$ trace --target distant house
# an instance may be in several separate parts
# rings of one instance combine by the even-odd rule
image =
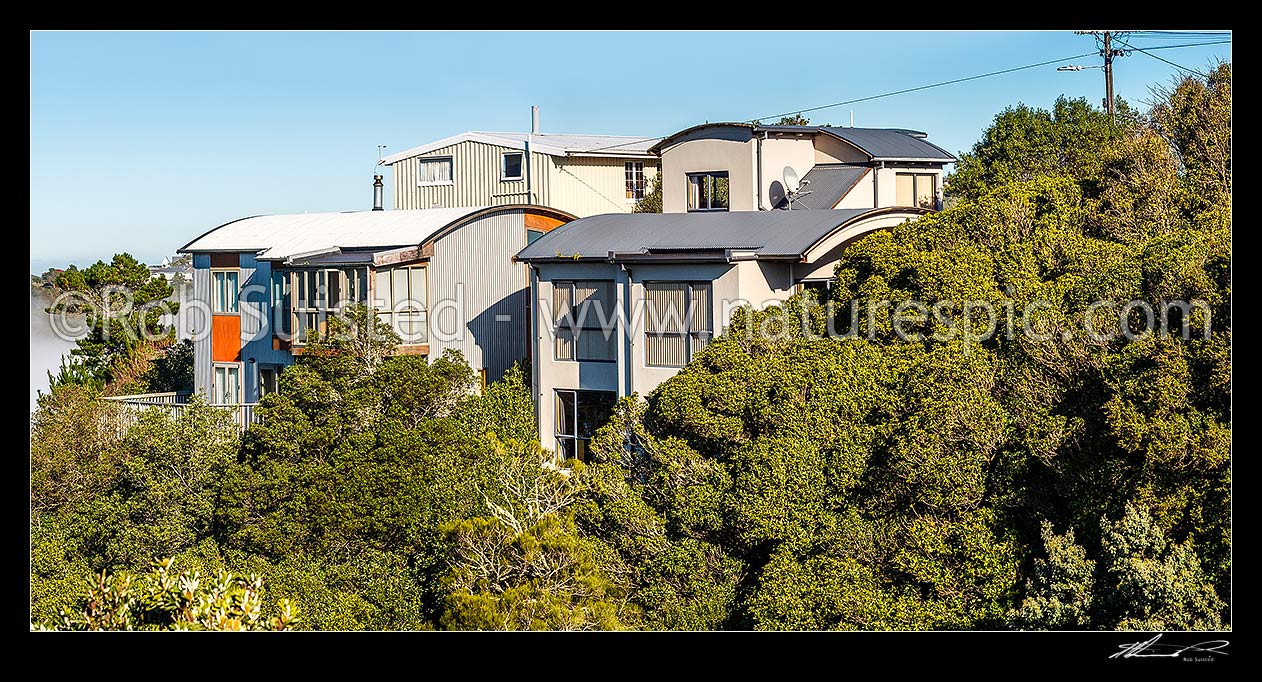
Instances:
[[[922,207],[849,208],[845,209],[603,215],[576,220],[546,234],[520,251],[515,258],[531,267],[531,299],[537,309],[533,317],[533,384],[541,443],[570,457],[585,458],[589,438],[607,420],[615,399],[637,392],[644,395],[675,374],[727,326],[735,309],[748,304],[758,309],[783,301],[806,286],[824,285],[846,246],[871,231],[889,228],[929,212]]]
[[[398,209],[426,209],[527,203],[551,206],[575,216],[630,212],[636,202],[644,196],[651,180],[657,175],[658,159],[647,149],[659,140],[655,138],[603,135],[470,131],[384,157],[382,163],[393,168],[393,208]],[[525,163],[528,148],[531,163]]]
[[[260,216],[241,219],[215,228],[179,249],[193,256],[193,307],[202,313],[194,319],[195,390],[217,404],[251,404],[275,389],[278,375],[313,340],[327,332],[328,315],[351,303],[367,304],[404,339],[398,353],[437,356],[447,349],[460,350],[471,366],[488,380],[497,380],[512,363],[528,355],[528,269],[511,258],[531,240],[574,218],[571,214],[540,206],[514,204],[505,206]]]
[[[648,149],[661,157],[664,213],[790,209],[815,210],[902,207],[941,208],[942,167],[956,159],[949,153],[928,141],[925,133],[911,130],[809,126],[756,125],[745,123],[707,123],[676,132]],[[795,178],[802,184],[799,189],[785,184]]]

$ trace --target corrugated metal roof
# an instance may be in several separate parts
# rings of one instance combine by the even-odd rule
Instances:
[[[862,209],[717,212],[713,213],[609,214],[586,217],[561,226],[545,234],[517,254],[517,260],[607,259],[611,253],[657,252],[675,258],[690,251],[752,250],[759,258],[800,257],[814,244],[842,225],[868,216],[895,213],[922,214],[927,212],[919,209]]]
[[[215,228],[181,248],[179,252],[256,252],[260,259],[283,259],[302,254],[314,254],[335,249],[385,248],[421,244],[449,225],[486,207],[432,208],[430,209],[270,215],[245,218]]]
[[[922,132],[899,129],[850,128],[842,127],[819,127],[818,130],[837,137],[850,143],[869,154],[873,160],[902,161],[929,161],[945,163],[955,161],[955,157],[943,149],[912,133],[924,136]]]
[[[532,151],[558,156],[651,156],[649,150],[660,138],[605,135],[578,134],[538,133],[531,138]],[[458,135],[446,138],[387,156],[382,159],[382,165],[391,165],[400,161],[461,142],[471,140],[516,149],[523,149],[529,133],[517,132],[468,131]]]
[[[869,167],[843,164],[817,164],[802,177],[802,189],[811,192],[793,201],[793,210],[828,210],[833,208],[859,181],[869,170]],[[781,199],[774,208],[786,208],[788,203],[786,199]]]

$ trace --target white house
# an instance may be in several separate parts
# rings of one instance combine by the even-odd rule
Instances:
[[[805,285],[828,280],[845,246],[869,232],[894,226],[929,212],[917,207],[604,215],[583,218],[558,227],[521,250],[515,259],[531,268],[533,382],[541,443],[572,457],[585,458],[588,439],[606,419],[616,398],[634,393],[645,394],[676,373],[724,329],[736,309],[746,304],[759,308],[784,301]]]
[[[550,206],[576,216],[630,212],[638,200],[643,198],[658,170],[658,158],[648,150],[659,138],[606,135],[541,133],[536,126],[532,133],[469,131],[384,157],[381,163],[393,169],[393,208],[398,209],[422,209],[526,203]]]
[[[816,126],[757,125],[746,123],[709,123],[685,129],[661,140],[648,150],[660,155],[664,213],[787,209],[792,198],[792,209],[815,210],[901,206],[940,208],[942,167],[956,159],[943,149],[929,142],[925,133],[915,130]],[[786,186],[786,178],[792,186],[795,178],[801,187]]]

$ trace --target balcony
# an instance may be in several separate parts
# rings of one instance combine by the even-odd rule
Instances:
[[[152,409],[164,410],[171,418],[178,418],[183,415],[192,393],[186,392],[166,392],[104,397],[101,399],[123,406],[124,427],[135,423],[142,412]],[[261,416],[256,413],[257,403],[211,405],[213,407],[231,412],[235,424],[244,432],[249,426],[261,422]]]

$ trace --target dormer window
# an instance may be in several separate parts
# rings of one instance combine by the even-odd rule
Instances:
[[[687,178],[688,200],[686,209],[690,212],[713,211],[729,211],[729,180],[727,171],[711,171],[700,173],[688,173]]]
[[[512,181],[521,180],[523,176],[523,152],[506,152],[502,154],[501,181]]]

